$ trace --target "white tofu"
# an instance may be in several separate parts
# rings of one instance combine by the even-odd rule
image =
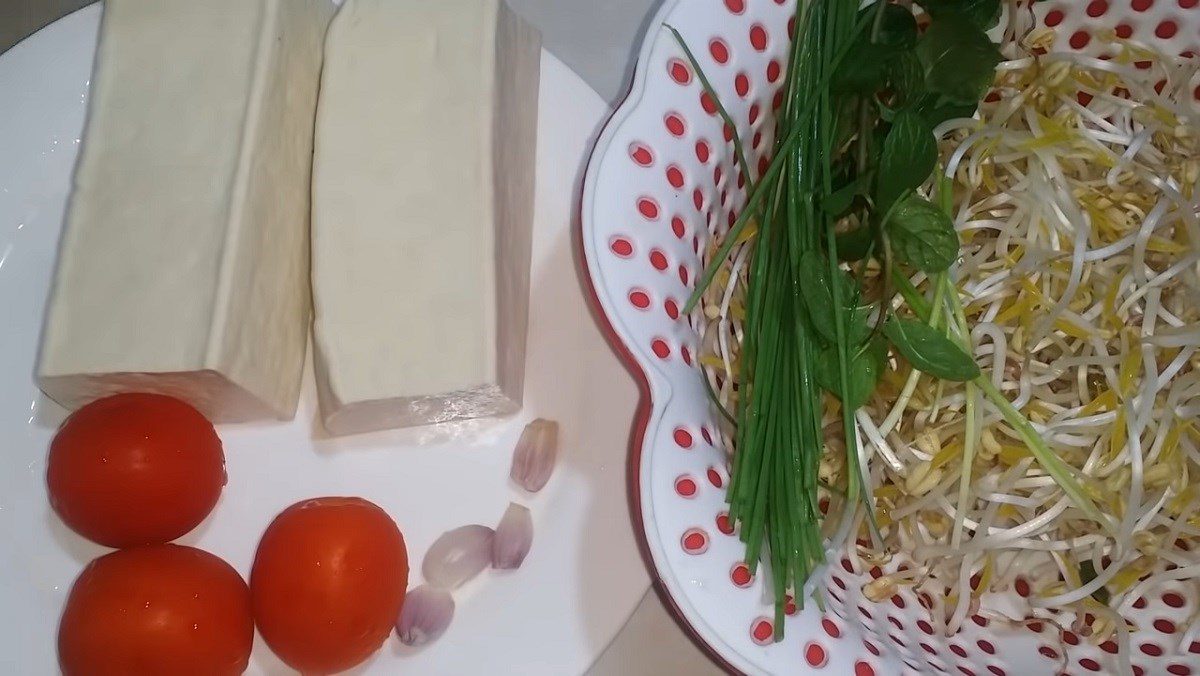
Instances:
[[[330,0],[106,0],[87,122],[44,332],[37,380],[47,395],[70,409],[111,393],[135,390],[164,393],[184,399],[218,422],[295,416],[310,319],[308,226],[313,124],[325,33],[335,9]]]
[[[314,346],[318,390],[325,427],[333,434],[342,434],[516,412],[522,400],[528,304],[540,48],[540,36],[499,0],[348,0],[329,31],[316,128],[313,228]]]

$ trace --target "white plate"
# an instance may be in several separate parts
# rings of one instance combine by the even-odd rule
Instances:
[[[649,585],[631,530],[626,503],[625,456],[637,389],[596,328],[584,303],[576,272],[571,237],[579,175],[592,134],[607,111],[601,99],[558,60],[543,53],[533,274],[526,407],[517,419],[375,434],[337,440],[314,438],[314,400],[310,376],[294,423],[222,427],[229,482],[213,515],[183,542],[213,551],[247,574],[260,533],[279,510],[298,500],[319,495],[359,495],[383,505],[403,529],[414,566],[437,534],[464,523],[494,523],[516,494],[506,481],[511,449],[525,421],[538,415],[562,422],[564,455],[551,484],[530,502],[535,521],[535,547],[522,569],[510,575],[488,574],[459,595],[459,610],[446,636],[424,650],[407,653],[393,638],[361,673],[468,674],[472,673],[569,674],[585,671],[621,627]],[[66,18],[0,56],[0,326],[0,597],[0,673],[43,674],[56,672],[55,636],[59,613],[72,581],[86,561],[106,551],[66,531],[48,506],[44,485],[46,448],[61,412],[40,397],[31,378],[45,298],[82,122],[100,9],[96,4]],[[285,667],[259,642],[251,662],[251,673],[282,673]],[[421,580],[418,565],[410,582]]]

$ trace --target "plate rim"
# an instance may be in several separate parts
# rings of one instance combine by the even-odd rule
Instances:
[[[61,34],[65,30],[75,39],[79,30],[94,33],[102,18],[103,2],[97,0],[62,16],[26,36],[0,55],[0,63],[21,63],[23,68],[9,68],[10,73],[19,70],[28,71],[31,60],[38,58],[47,50],[55,50],[64,38]],[[591,140],[599,126],[609,115],[610,107],[593,87],[558,57],[543,47],[541,54],[543,75],[547,71],[546,60],[551,61],[581,87],[585,87],[589,95],[587,124],[582,126],[578,149],[571,153],[571,178],[560,184],[570,191],[578,186],[577,172],[581,175],[590,156]],[[619,621],[614,621],[612,631],[587,640],[589,646],[587,652],[578,654],[578,662],[580,670],[586,670],[602,656],[606,648],[624,629],[629,619],[636,611],[649,586],[649,579],[635,560],[633,550],[637,539],[635,535],[629,545],[624,537],[620,549],[623,558],[629,562],[623,566],[631,571],[638,571],[636,593],[631,593],[628,606],[622,603],[622,611]],[[554,197],[554,214],[565,222],[555,226],[553,233],[556,239],[570,236],[575,228],[565,221],[575,213],[574,199],[562,198],[561,203]],[[623,457],[622,436],[614,434],[606,454],[610,462],[619,462]],[[567,244],[557,244],[554,257],[570,256],[574,248]],[[602,343],[595,337],[590,337],[594,350],[606,350],[607,339]],[[613,495],[613,515],[624,508],[619,496]],[[613,477],[611,488],[616,488],[625,482],[623,477]],[[250,673],[256,673],[265,663],[257,665],[252,657]],[[23,384],[28,383],[29,374],[21,372],[17,379]],[[67,583],[73,582],[74,577],[85,564],[80,562]],[[568,280],[578,275],[574,268],[566,275],[563,279]],[[9,617],[4,613],[0,613],[0,625]],[[41,314],[37,318],[37,330],[40,336]],[[611,371],[616,365],[609,362],[605,370]],[[586,632],[580,628],[579,635],[581,642]],[[419,582],[419,577],[413,576],[412,582]],[[263,425],[275,425],[269,421],[264,421]],[[386,644],[383,651],[391,651]],[[238,567],[241,573],[249,572]],[[4,243],[0,240],[0,252]],[[261,646],[256,646],[256,651],[261,650]],[[0,531],[5,530],[0,523]],[[588,299],[583,295],[585,304]],[[226,554],[218,552],[224,558]],[[61,58],[56,52],[56,58]]]

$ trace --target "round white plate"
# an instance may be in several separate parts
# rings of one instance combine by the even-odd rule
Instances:
[[[552,483],[529,502],[535,518],[534,551],[515,574],[486,574],[458,596],[459,606],[451,628],[438,642],[420,651],[405,651],[394,638],[359,673],[469,674],[473,673],[568,674],[583,672],[616,634],[647,589],[648,579],[631,530],[626,502],[625,455],[638,391],[590,319],[576,273],[570,226],[578,212],[574,201],[589,141],[607,111],[601,99],[557,59],[543,53],[535,229],[526,404],[518,418],[330,439],[316,433],[311,375],[292,423],[222,427],[229,482],[213,515],[182,542],[217,553],[246,575],[262,530],[281,509],[300,499],[323,495],[360,495],[385,507],[404,531],[414,569],[409,583],[420,582],[419,563],[428,545],[444,530],[468,523],[495,524],[510,500],[521,499],[506,480],[511,451],[523,424],[537,415],[561,421],[563,454]],[[63,413],[39,395],[31,377],[64,206],[83,119],[100,9],[96,4],[62,20],[0,56],[0,326],[0,601],[0,673],[43,674],[56,672],[55,636],[60,610],[71,583],[86,562],[105,551],[66,530],[48,506],[44,485],[46,447]],[[251,662],[251,673],[285,673],[283,665],[259,641]]]

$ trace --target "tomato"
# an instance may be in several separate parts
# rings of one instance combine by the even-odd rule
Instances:
[[[392,519],[379,507],[363,499],[330,497],[304,501],[287,508],[269,525],[260,542],[250,577],[250,585],[255,622],[264,640],[285,663],[306,674],[327,674],[346,670],[367,659],[382,646],[397,619],[407,587],[408,565],[404,539]]]
[[[241,674],[247,667],[253,639],[253,626],[249,590],[239,574],[223,560],[198,549],[174,545],[153,545],[116,551],[92,561],[77,578],[69,594],[59,628],[58,646],[61,669],[66,676],[85,674],[89,676],[127,675],[214,676]]]
[[[119,548],[136,545],[165,543],[183,535],[198,525],[214,507],[226,480],[222,445],[210,421],[188,404],[166,396],[151,394],[119,394],[90,403],[73,413],[59,430],[49,449],[47,481],[51,504],[63,521],[77,533],[102,545]]]

